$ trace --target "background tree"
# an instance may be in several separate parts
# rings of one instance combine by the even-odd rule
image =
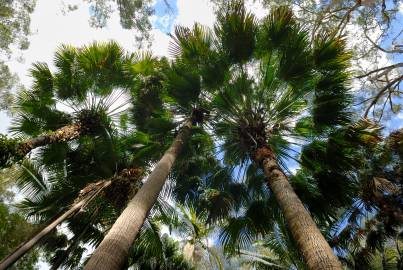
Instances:
[[[121,26],[125,29],[131,29],[136,31],[135,38],[138,47],[141,47],[144,41],[149,41],[150,37],[150,31],[152,27],[150,19],[154,12],[154,2],[150,0],[82,0],[85,2],[89,2],[91,13],[90,21],[89,22],[92,27],[101,28],[106,26],[111,15],[118,11]],[[171,16],[173,11],[171,6],[168,0],[163,1],[166,7],[165,15]],[[64,9],[68,12],[72,12],[78,8],[79,6],[68,4],[68,0]]]
[[[318,33],[318,29],[323,29],[334,36],[345,36],[347,45],[353,53],[352,64],[354,75],[354,86],[361,91],[355,96],[357,108],[366,116],[373,117],[378,120],[385,115],[390,117],[390,113],[396,113],[400,112],[402,71],[403,64],[401,60],[402,51],[402,34],[400,23],[402,16],[399,12],[400,5],[399,1],[364,1],[359,0],[343,1],[300,1],[288,0],[280,1],[262,0],[258,3],[269,10],[273,6],[288,5],[294,12],[296,20],[312,29],[311,40]],[[213,0],[218,10],[225,5],[225,1]],[[249,4],[253,1],[244,1]]]
[[[35,0],[25,1],[18,0],[14,1],[4,0],[0,0],[0,35],[1,39],[0,44],[0,110],[8,110],[13,100],[13,96],[12,89],[16,86],[18,81],[16,75],[9,70],[7,63],[11,54],[11,47],[15,46],[20,50],[26,50],[29,45],[28,37],[30,33],[30,16],[34,9],[36,2]]]
[[[0,219],[1,217],[0,226],[0,240],[2,244],[0,248],[0,258],[6,257],[10,252],[22,242],[26,240],[38,229],[36,225],[29,222],[19,213],[15,207],[9,205],[15,201],[15,193],[11,190],[15,185],[12,177],[10,177],[9,171],[2,171],[0,174]],[[38,262],[41,251],[33,251],[26,255],[23,260],[9,269],[36,269],[36,263]]]
[[[47,65],[43,63],[38,63],[33,66],[31,73],[34,79],[33,89],[20,92],[16,104],[16,112],[11,129],[15,134],[21,136],[10,139],[2,137],[1,142],[2,151],[1,156],[1,166],[7,166],[22,159],[35,148],[57,143],[64,143],[85,135],[102,135],[107,136],[108,130],[112,118],[118,118],[128,101],[123,98],[129,93],[130,78],[127,78],[124,66],[133,61],[132,57],[128,55],[114,42],[102,44],[96,44],[80,49],[69,46],[62,46],[55,56],[56,71],[52,73]],[[118,104],[114,103],[120,98],[124,99]],[[63,111],[59,106],[65,106]],[[59,145],[54,147],[64,147]]]

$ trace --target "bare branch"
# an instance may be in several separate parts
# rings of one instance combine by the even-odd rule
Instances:
[[[388,66],[373,70],[365,74],[358,76],[354,77],[357,78],[358,78],[358,79],[366,77],[374,73],[376,73],[380,71],[386,70],[389,71],[396,68],[403,67],[403,62],[401,63],[399,63]],[[377,77],[381,76],[383,75],[380,75]]]
[[[361,1],[359,0],[357,0],[355,5],[350,8],[343,17],[336,29],[336,30],[339,34],[340,37],[342,35],[345,28],[349,22],[351,18],[351,13],[359,7],[361,6]]]
[[[385,49],[378,45],[370,38],[369,37],[367,34],[366,30],[364,30],[364,34],[365,36],[372,45],[378,49],[386,53],[403,53],[403,49],[395,49],[389,50]]]
[[[385,87],[380,90],[366,110],[363,117],[366,118],[367,118],[369,112],[372,107],[375,106],[378,101],[386,91],[390,90],[391,87],[397,83],[398,85],[403,78],[403,75],[401,75],[401,76],[394,79],[388,83]]]

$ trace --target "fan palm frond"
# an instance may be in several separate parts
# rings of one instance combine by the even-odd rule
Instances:
[[[256,43],[257,24],[254,15],[246,11],[243,1],[231,1],[227,6],[226,10],[222,10],[218,15],[216,24],[214,28],[216,34],[220,41],[220,45],[222,46],[222,50],[227,53],[230,60],[234,63],[243,63],[248,60],[249,60],[255,49]]]

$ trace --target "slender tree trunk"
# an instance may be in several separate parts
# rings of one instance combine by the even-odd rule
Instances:
[[[140,230],[149,212],[155,203],[161,190],[165,183],[172,166],[180,152],[184,143],[190,135],[192,124],[191,120],[187,120],[179,132],[171,146],[164,154],[151,173],[142,187],[128,204],[126,208],[119,217],[101,243],[95,251],[86,265],[84,270],[119,270],[123,268],[126,262],[129,250]]]
[[[292,188],[287,177],[280,168],[275,157],[273,152],[268,147],[264,147],[257,150],[256,155],[262,162],[265,175],[268,180],[268,184],[273,192],[287,222],[289,228],[309,269],[314,270],[342,270],[341,264],[335,255],[313,220],[309,213]]]
[[[17,146],[17,154],[22,157],[23,157],[31,151],[36,148],[42,146],[59,142],[63,142],[72,140],[78,138],[84,129],[81,124],[71,124],[73,125],[68,125],[58,129],[54,132],[50,134],[40,136],[30,139],[25,142],[21,143]]]
[[[85,235],[89,228],[91,224],[89,223],[88,223],[85,228],[81,231],[79,235],[74,236],[74,237],[72,240],[72,242],[59,258],[54,262],[49,270],[55,270],[59,269],[62,264],[67,260],[70,255],[71,252],[79,245],[81,238]],[[94,216],[94,213],[91,215]]]
[[[0,263],[0,270],[3,270],[8,268],[29,251],[45,236],[51,232],[55,227],[77,212],[99,194],[99,192],[111,184],[112,180],[103,181],[103,183],[98,188],[77,202],[67,211],[55,220],[48,225],[38,233],[31,239],[20,246],[12,253],[7,257],[3,259]]]

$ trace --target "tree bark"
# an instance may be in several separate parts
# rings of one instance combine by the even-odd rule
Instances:
[[[261,160],[265,175],[268,180],[268,184],[274,195],[282,211],[288,226],[298,246],[300,251],[306,262],[309,269],[314,270],[341,270],[342,266],[318,228],[307,210],[292,188],[287,177],[280,168],[275,157],[273,152],[267,146],[257,150],[256,156]]]
[[[101,243],[95,251],[84,268],[86,270],[119,270],[123,268],[126,262],[129,250],[137,236],[149,212],[157,200],[158,196],[166,181],[168,175],[187,138],[190,136],[192,124],[191,120],[187,120],[179,132],[171,146],[164,154],[153,170],[142,187],[133,198],[119,217]]]
[[[55,227],[77,212],[99,194],[98,193],[111,184],[111,180],[103,181],[102,185],[100,185],[98,189],[92,191],[91,194],[86,194],[86,196],[77,202],[67,211],[55,220],[48,225],[38,233],[31,239],[20,246],[12,253],[7,257],[3,259],[0,263],[0,270],[3,270],[8,268],[29,251],[45,236],[51,232]]]
[[[68,125],[58,129],[50,134],[39,136],[28,140],[22,143],[17,146],[17,154],[22,157],[26,155],[31,151],[36,148],[42,146],[55,143],[69,141],[78,138],[81,134],[84,129],[81,124],[71,124],[73,125]]]
[[[56,270],[60,268],[63,263],[65,263],[70,255],[71,252],[79,245],[80,241],[84,235],[85,235],[88,230],[89,226],[90,228],[90,223],[88,223],[85,228],[81,231],[79,235],[75,235],[73,239],[71,240],[72,242],[59,258],[54,262],[49,270]]]

